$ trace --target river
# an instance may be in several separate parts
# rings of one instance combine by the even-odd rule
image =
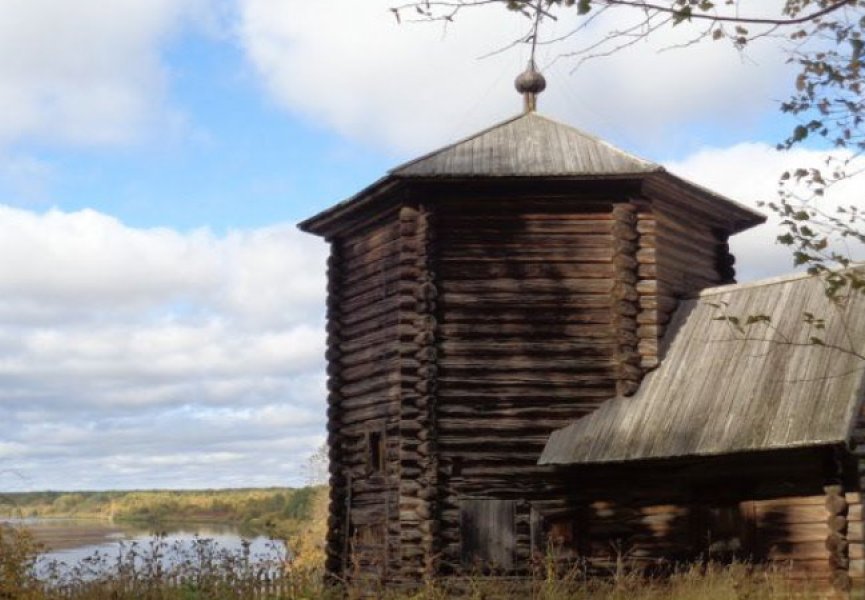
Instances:
[[[32,519],[0,519],[0,523],[20,527],[25,527],[44,548],[39,564],[62,563],[68,566],[99,562],[91,560],[95,556],[101,556],[105,565],[112,565],[121,554],[128,556],[131,549],[139,556],[148,556],[158,551],[164,561],[169,563],[179,560],[178,556],[194,554],[205,548],[209,551],[223,551],[235,554],[246,552],[253,559],[261,557],[271,560],[285,555],[285,548],[282,543],[236,526],[219,524],[180,522],[168,524],[153,525],[92,519],[65,519],[36,518]]]

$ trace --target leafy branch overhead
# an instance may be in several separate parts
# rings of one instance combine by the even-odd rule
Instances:
[[[693,30],[690,44],[706,40],[731,42],[737,50],[743,50],[756,39],[770,37],[775,39],[787,50],[787,61],[799,67],[792,83],[790,98],[780,106],[782,111],[800,117],[801,121],[778,146],[788,148],[813,136],[821,136],[839,148],[865,149],[862,94],[862,60],[865,49],[865,0],[787,0],[780,4],[756,0],[528,0],[421,0],[395,6],[391,9],[399,20],[453,21],[465,10],[498,7],[519,13],[532,20],[540,13],[544,18],[555,19],[564,11],[572,10],[590,20],[608,11],[627,11],[640,16],[637,26],[617,31],[603,32],[600,40],[575,51],[566,44],[582,42],[589,35],[583,27],[559,38],[542,42],[559,44],[563,54],[582,60],[607,55],[653,33],[665,26],[690,26]],[[521,41],[529,42],[538,34],[532,25]]]
[[[795,124],[777,144],[779,151],[816,141],[822,148],[835,149],[823,168],[800,168],[781,174],[777,200],[761,204],[778,215],[784,230],[776,241],[790,248],[794,265],[825,278],[827,295],[834,299],[847,291],[865,292],[865,278],[857,271],[848,270],[855,248],[865,247],[865,230],[862,211],[854,205],[831,209],[816,201],[826,196],[832,186],[859,173],[858,160],[865,149],[865,104],[863,100],[863,62],[865,54],[865,0],[687,0],[420,0],[391,8],[400,20],[453,22],[464,10],[507,9],[527,18],[526,33],[502,50],[520,44],[556,46],[560,51],[555,59],[570,58],[577,69],[583,62],[611,55],[653,35],[665,28],[685,29],[687,41],[673,47],[684,52],[697,43],[729,43],[740,54],[758,39],[775,43],[784,50],[786,63],[794,67],[787,100],[778,104],[781,112],[793,117]],[[546,19],[558,19],[569,12],[581,16],[580,24],[561,36],[546,40],[541,37],[538,24]],[[634,24],[624,27],[600,20],[601,15],[625,12]],[[412,18],[401,17],[411,11]]]

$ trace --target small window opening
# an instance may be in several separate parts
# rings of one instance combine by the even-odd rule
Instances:
[[[384,437],[382,432],[370,432],[368,436],[368,458],[370,470],[374,473],[382,473],[385,467],[384,462],[385,453],[384,442]]]

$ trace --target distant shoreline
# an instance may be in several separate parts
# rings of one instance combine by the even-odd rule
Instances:
[[[325,489],[320,486],[297,488],[250,488],[219,490],[153,490],[147,491],[29,492],[0,494],[0,519],[23,519],[34,518],[47,520],[82,519],[111,523],[156,527],[181,524],[224,525],[246,529],[252,534],[269,534],[279,538],[291,535],[310,520],[313,501]]]

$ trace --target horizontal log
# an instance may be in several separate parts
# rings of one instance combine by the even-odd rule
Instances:
[[[612,238],[608,236],[594,236],[590,238],[577,238],[564,240],[559,244],[542,246],[538,245],[506,244],[472,245],[468,244],[459,246],[443,245],[439,248],[438,258],[443,261],[462,260],[481,260],[485,259],[515,261],[541,261],[548,260],[585,263],[598,260],[609,263],[612,259]],[[388,257],[375,257],[380,260]]]
[[[675,310],[678,306],[680,300],[666,288],[659,288],[658,293],[654,293],[650,295],[645,295],[640,297],[639,305],[642,312],[649,312],[650,314],[654,311],[661,313],[669,312]]]
[[[560,310],[608,307],[611,301],[609,295],[599,294],[588,294],[572,295],[564,291],[560,293],[536,293],[529,295],[513,292],[492,292],[481,294],[448,292],[444,290],[439,297],[440,304],[447,311],[454,308],[485,306],[494,308],[501,306],[506,307],[511,310],[538,310],[545,307]]]
[[[448,251],[472,248],[489,248],[496,247],[513,249],[555,247],[562,248],[609,247],[614,238],[613,234],[614,228],[607,227],[602,229],[596,229],[592,231],[585,231],[578,235],[570,232],[543,232],[533,233],[519,232],[514,230],[484,233],[463,230],[449,232],[442,229],[438,241],[440,246]]]
[[[515,263],[504,260],[500,262],[486,262],[480,263],[472,261],[459,262],[455,261],[444,262],[437,266],[437,272],[440,279],[449,281],[505,278],[520,279],[542,278],[561,279],[611,278],[615,275],[612,263],[594,263],[584,264],[577,262],[561,262],[548,264],[543,262],[529,263]]]
[[[581,235],[610,232],[613,225],[610,213],[593,215],[594,217],[584,218],[578,215],[548,215],[544,217],[537,215],[502,216],[491,214],[472,216],[450,216],[439,220],[438,237],[443,240],[466,238],[494,236],[547,235]]]
[[[345,429],[349,425],[356,423],[360,423],[377,419],[383,419],[399,415],[399,405],[389,402],[387,403],[375,404],[361,408],[357,408],[350,410],[343,410],[339,417],[341,429]]]
[[[439,404],[437,408],[438,415],[442,418],[451,417],[475,417],[485,421],[494,418],[536,418],[553,417],[561,419],[570,420],[578,418],[586,413],[587,402],[575,402],[567,405],[524,407],[504,407],[496,405],[469,405],[457,406],[450,404]]]
[[[393,342],[377,346],[373,346],[359,351],[343,353],[337,358],[333,356],[327,357],[333,362],[337,363],[341,368],[341,376],[345,377],[345,372],[351,368],[360,367],[366,364],[379,363],[388,363],[398,357],[401,346]]]
[[[549,431],[569,425],[572,419],[565,417],[557,419],[551,418],[534,418],[530,419],[507,417],[488,418],[482,420],[470,418],[456,418],[441,416],[437,424],[440,431],[444,434],[452,434],[457,431],[470,432],[476,434],[480,434],[489,428],[498,431]]]
[[[399,333],[399,329],[391,327],[390,328],[376,329],[362,335],[341,339],[336,347],[345,355],[357,352],[362,352],[370,348],[382,347],[393,343],[397,340]]]
[[[755,515],[759,523],[767,521],[779,524],[818,523],[826,523],[827,515],[825,508],[821,504],[815,505],[796,505],[764,507],[758,504],[754,506]]]
[[[610,398],[610,387],[583,387],[576,389],[568,385],[563,386],[557,385],[534,388],[530,386],[519,386],[513,389],[494,387],[490,387],[485,384],[470,387],[462,385],[458,382],[452,386],[453,380],[438,380],[439,386],[437,394],[440,405],[448,403],[461,404],[472,404],[484,402],[499,403],[506,406],[514,406],[544,404],[551,404],[575,399],[598,404]]]
[[[456,262],[461,263],[470,262],[481,263],[485,262],[514,264],[519,263],[557,264],[563,263],[567,264],[612,263],[613,257],[611,249],[605,248],[580,249],[579,255],[571,255],[554,252],[547,252],[543,254],[509,254],[503,251],[496,254],[492,253],[484,254],[479,253],[469,256],[463,254],[457,255],[450,255],[442,252],[436,260],[441,264]]]
[[[357,232],[351,235],[340,238],[335,244],[337,254],[341,255],[348,252],[366,249],[387,243],[396,239],[399,237],[399,226],[397,220],[393,219],[366,230]]]
[[[350,301],[341,307],[339,319],[340,325],[340,334],[347,337],[350,326],[366,321],[376,324],[380,327],[391,323],[395,324],[398,318],[397,311],[397,296],[393,296],[376,303],[355,308]]]
[[[365,268],[370,269],[377,267],[381,270],[387,270],[387,268],[392,268],[399,264],[401,256],[404,252],[403,249],[404,243],[394,243],[381,247],[359,256],[345,257],[340,257],[338,264],[338,269],[344,273],[349,273],[359,268]]]
[[[609,356],[615,345],[615,340],[589,342],[576,339],[553,340],[534,340],[530,339],[516,340],[473,340],[445,338],[438,346],[442,356],[488,356],[503,355],[511,357],[525,355],[535,356],[554,355],[560,354],[584,356],[593,354],[603,358]]]
[[[395,236],[385,242],[381,240],[377,243],[368,243],[361,241],[351,246],[346,246],[340,249],[339,261],[338,266],[346,265],[351,261],[356,261],[377,260],[383,257],[400,253],[404,241]]]
[[[495,204],[495,211],[491,211],[481,198],[473,194],[474,207],[462,201],[449,207],[441,204],[437,219],[442,231],[453,231],[462,229],[470,231],[477,226],[493,226],[497,229],[506,229],[509,224],[520,230],[536,226],[562,224],[573,226],[582,224],[594,228],[604,223],[612,225],[611,205],[613,198],[606,198],[594,204],[585,198],[581,198],[580,206],[566,206],[559,200],[536,203],[537,210],[530,209],[532,202],[525,198],[521,198],[510,206],[499,197],[491,197],[487,199]]]
[[[472,356],[443,356],[438,363],[442,374],[463,374],[476,371],[494,376],[496,372],[519,373],[532,373],[540,371],[606,374],[611,369],[619,365],[616,358],[609,356],[586,356],[579,354],[566,358],[555,358],[548,356],[536,356],[525,354],[512,356],[492,355],[485,356],[479,353]]]
[[[554,371],[548,370],[544,372],[506,370],[500,373],[488,371],[487,372],[454,368],[455,369],[443,369],[439,375],[438,382],[441,387],[449,385],[454,386],[466,384],[477,386],[495,385],[504,388],[508,386],[522,387],[527,386],[535,386],[539,390],[545,387],[552,387],[565,385],[572,386],[584,386],[598,388],[607,386],[612,387],[615,383],[616,378],[611,369],[590,374],[583,372]]]
[[[399,368],[398,356],[392,355],[388,359],[383,358],[375,360],[349,367],[341,367],[339,371],[339,378],[346,384],[358,382],[382,376]]]
[[[519,340],[536,330],[544,332],[557,331],[566,335],[596,337],[609,337],[610,309],[609,304],[604,304],[595,308],[563,311],[532,310],[532,307],[518,308],[507,306],[494,307],[476,303],[472,306],[456,307],[443,307],[441,322],[438,329],[444,334],[461,336],[472,333],[474,325],[491,324],[495,327],[482,330],[484,334],[499,332],[501,337],[512,337]]]
[[[398,372],[394,371],[377,377],[373,377],[361,380],[357,382],[343,385],[338,390],[343,397],[365,394],[388,389],[392,386],[398,385],[403,381]]]
[[[548,279],[544,278],[528,279],[496,278],[497,279],[468,281],[464,280],[451,281],[445,280],[440,282],[440,291],[444,293],[455,293],[476,294],[483,297],[491,293],[546,294],[609,294],[613,288],[613,280],[604,278],[560,279]]]

